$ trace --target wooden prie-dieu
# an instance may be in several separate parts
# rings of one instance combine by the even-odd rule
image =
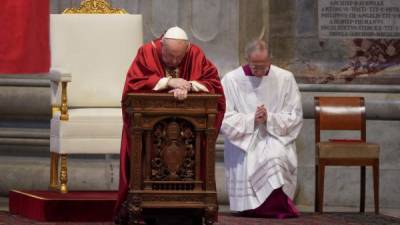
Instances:
[[[137,225],[147,215],[156,215],[164,210],[171,212],[185,212],[193,209],[200,217],[199,223],[211,224],[215,222],[218,209],[215,178],[215,145],[217,133],[215,125],[217,110],[217,102],[220,95],[206,94],[189,94],[187,99],[181,101],[174,98],[172,94],[162,93],[131,93],[128,98],[127,103],[130,116],[131,153],[130,162],[130,183],[128,197],[124,205],[129,213],[129,223]]]

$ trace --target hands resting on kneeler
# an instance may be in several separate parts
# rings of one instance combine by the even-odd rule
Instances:
[[[168,87],[173,88],[167,93],[173,93],[175,98],[179,100],[183,100],[187,98],[187,95],[190,90],[191,90],[192,86],[192,84],[188,81],[184,79],[180,78],[172,78],[168,80],[168,84],[167,82]]]
[[[162,78],[161,78],[153,89],[155,91],[170,89],[171,90],[167,93],[173,93],[174,97],[179,100],[183,100],[187,98],[188,91],[189,92],[202,92],[207,93],[209,92],[208,88],[201,83],[197,81],[194,80],[188,81],[182,78],[173,78],[169,76],[166,77]]]

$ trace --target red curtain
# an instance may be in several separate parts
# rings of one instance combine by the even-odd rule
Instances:
[[[49,0],[0,0],[0,74],[33,73],[45,73],[49,71],[50,63],[49,32]]]

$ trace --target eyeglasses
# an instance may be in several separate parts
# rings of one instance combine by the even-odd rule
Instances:
[[[268,63],[258,64],[252,64],[250,63],[249,65],[252,70],[258,70],[256,71],[264,70],[268,69],[269,65]]]

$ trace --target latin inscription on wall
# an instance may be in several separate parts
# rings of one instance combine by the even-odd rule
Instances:
[[[400,38],[400,0],[318,0],[319,38],[368,38],[391,39]]]

